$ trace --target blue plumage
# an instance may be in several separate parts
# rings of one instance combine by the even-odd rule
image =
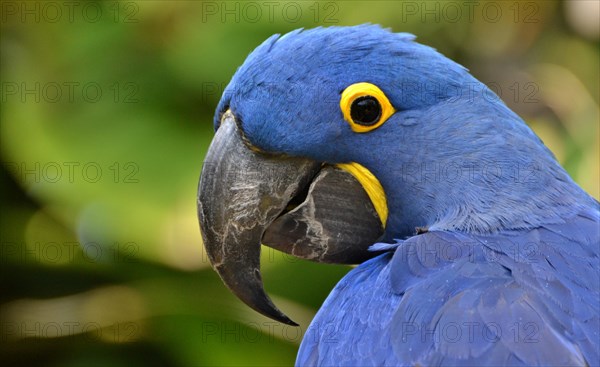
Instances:
[[[396,34],[373,25],[300,30],[268,39],[252,53],[227,86],[215,117],[215,127],[219,126],[222,114],[229,109],[235,116],[247,142],[264,152],[303,157],[330,164],[356,162],[370,170],[383,185],[390,214],[382,241],[372,248],[386,252],[351,271],[334,289],[309,328],[298,355],[297,365],[471,365],[600,365],[600,265],[599,204],[575,184],[536,135],[484,85],[471,76],[467,70],[428,47],[416,43],[410,34]],[[340,94],[348,85],[366,81],[381,88],[397,111],[380,127],[363,135],[352,132],[339,109]]]
[[[592,366],[600,364],[599,336],[600,291],[597,223],[600,219],[597,212],[588,211],[567,219],[564,223],[544,226],[532,230],[488,235],[476,235],[433,231],[398,242],[395,253],[382,255],[354,269],[335,288],[315,318],[305,337],[298,356],[297,365],[396,365],[499,366],[504,365],[527,366]],[[595,230],[582,234],[578,229],[590,226]]]

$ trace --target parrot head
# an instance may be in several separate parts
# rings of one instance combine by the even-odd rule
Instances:
[[[547,219],[550,205],[554,214],[580,200],[588,200],[557,163],[533,132],[499,98],[465,69],[429,47],[416,43],[412,35],[392,32],[373,25],[296,30],[283,36],[273,35],[251,53],[225,89],[214,118],[216,134],[204,161],[198,192],[198,212],[204,244],[211,263],[226,285],[244,302],[262,314],[288,324],[295,324],[274,306],[263,288],[260,270],[260,243],[301,258],[330,263],[359,263],[378,254],[368,248],[378,242],[390,242],[428,230],[452,230],[482,233],[514,228],[525,228]]]

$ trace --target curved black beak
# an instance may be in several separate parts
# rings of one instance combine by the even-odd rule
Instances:
[[[297,325],[274,305],[264,290],[260,270],[260,242],[296,256],[317,261],[344,263],[356,263],[377,254],[367,250],[383,233],[381,222],[370,201],[358,181],[341,169],[307,159],[264,154],[253,149],[245,142],[232,113],[228,111],[224,115],[219,128],[208,151],[202,171],[198,191],[198,215],[204,244],[211,264],[231,291],[250,307],[264,315],[290,325]]]

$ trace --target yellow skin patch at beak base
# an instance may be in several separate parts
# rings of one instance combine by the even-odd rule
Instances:
[[[371,201],[382,223],[382,227],[385,228],[388,216],[388,209],[386,196],[382,186],[378,179],[365,167],[357,163],[351,162],[353,163],[342,163],[335,165],[338,167],[352,174],[361,184]]]

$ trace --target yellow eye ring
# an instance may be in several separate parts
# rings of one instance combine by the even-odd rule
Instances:
[[[348,86],[342,93],[340,101],[340,108],[346,121],[347,121],[354,132],[361,133],[372,131],[383,124],[388,118],[396,112],[383,91],[375,85],[367,82],[360,82]]]

